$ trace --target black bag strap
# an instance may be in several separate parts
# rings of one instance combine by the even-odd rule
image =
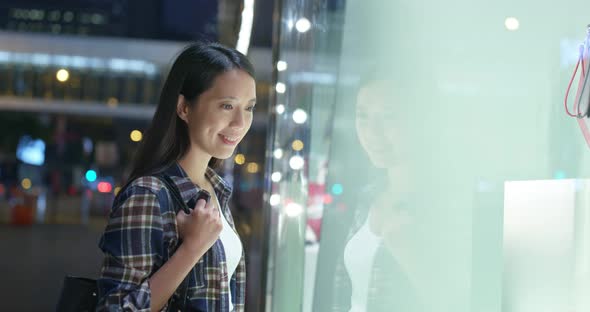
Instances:
[[[186,213],[191,213],[189,208],[182,198],[181,194],[176,184],[170,177],[162,173],[155,176],[163,182],[170,194],[175,205],[176,205]],[[170,311],[185,311],[186,302],[188,298],[188,287],[190,272],[184,279],[178,288],[180,296],[179,301],[173,300],[168,309]]]
[[[160,175],[156,175],[164,184],[169,192],[172,198],[176,205],[186,213],[188,214],[190,213],[190,209],[187,205],[182,198],[182,197],[178,188],[173,180],[168,176],[164,174],[158,174]]]

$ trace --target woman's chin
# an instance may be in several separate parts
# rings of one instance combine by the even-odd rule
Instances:
[[[231,149],[231,150],[220,152],[213,155],[211,156],[218,159],[225,160],[231,157],[234,153],[234,149]]]
[[[379,168],[387,168],[392,165],[390,161],[385,158],[387,157],[378,156],[374,155],[376,156],[369,156],[370,160],[374,167]]]

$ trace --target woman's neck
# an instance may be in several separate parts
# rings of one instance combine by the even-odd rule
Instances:
[[[407,199],[408,196],[415,193],[419,190],[416,185],[416,181],[418,172],[416,171],[415,167],[411,167],[408,165],[399,165],[389,168],[388,169],[388,180],[385,185],[387,196],[400,200]]]
[[[207,181],[205,176],[208,164],[212,156],[207,155],[203,152],[197,151],[192,147],[187,154],[178,161],[179,164],[187,174],[191,181],[203,188],[206,185]]]

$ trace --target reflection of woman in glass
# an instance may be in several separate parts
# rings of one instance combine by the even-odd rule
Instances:
[[[374,80],[363,85],[358,94],[357,100],[355,125],[360,143],[375,167],[386,172],[385,181],[374,181],[361,194],[362,202],[357,204],[354,219],[344,252],[343,260],[339,268],[350,281],[350,292],[336,302],[350,301],[349,307],[342,307],[342,311],[402,311],[406,312],[421,311],[414,281],[411,273],[415,262],[409,247],[413,215],[409,212],[412,184],[409,173],[412,162],[410,158],[412,150],[407,132],[408,116],[402,116],[405,112],[394,111],[391,89],[393,82],[385,80]]]

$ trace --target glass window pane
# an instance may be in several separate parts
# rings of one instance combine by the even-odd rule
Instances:
[[[586,118],[568,117],[564,108],[565,91],[579,59],[580,43],[587,42],[587,4],[578,3],[576,11],[557,3],[518,1],[338,1],[283,2],[277,60],[283,61],[277,74],[275,129],[271,149],[283,151],[280,158],[274,153],[271,173],[275,173],[271,187],[273,220],[271,294],[273,311],[494,311],[535,312],[590,310],[590,212],[588,206],[590,167],[590,142]],[[569,100],[569,110],[576,110],[575,103],[587,104],[587,92],[581,90],[589,62],[585,53],[581,71],[574,80]]]

